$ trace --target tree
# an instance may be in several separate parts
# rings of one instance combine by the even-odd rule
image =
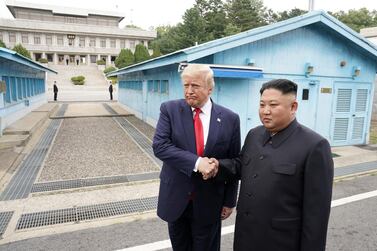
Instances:
[[[135,60],[134,55],[130,49],[121,49],[121,50],[118,56],[115,61],[115,65],[118,69],[123,68],[127,66],[131,65],[135,63]]]
[[[362,8],[358,10],[349,10],[348,13],[341,11],[333,13],[329,13],[339,20],[357,32],[358,32],[363,28],[372,27],[377,26],[377,12],[376,10],[370,11],[366,8]]]
[[[157,44],[151,48],[153,48],[153,55],[152,53],[151,57],[154,58],[158,57],[162,55],[160,49],[159,45]]]
[[[288,11],[279,12],[277,15],[277,17],[276,21],[282,21],[288,19],[305,14],[308,11],[297,8],[295,8]]]
[[[223,1],[213,0],[196,0],[196,4],[194,5],[198,10],[201,16],[205,21],[205,28],[207,35],[207,41],[223,37],[225,34],[225,30],[228,23],[226,13],[225,7]]]
[[[150,56],[148,51],[146,47],[142,44],[137,44],[135,50],[134,57],[135,55],[135,63],[143,62],[144,61],[150,59]]]
[[[267,24],[264,19],[264,14],[266,10],[263,4],[263,0],[228,0],[226,6],[229,20],[234,26],[239,27],[241,31],[245,31],[254,28],[262,26]]]
[[[6,48],[6,47],[5,43],[1,40],[0,41],[0,47]]]
[[[177,33],[174,35],[177,35],[176,40],[179,49],[181,49],[193,46],[196,44],[198,44],[209,41],[210,39],[209,35],[206,30],[206,22],[200,14],[199,10],[196,6],[187,10],[186,11],[183,17],[183,23],[177,25]]]
[[[29,51],[24,47],[20,44],[18,44],[14,46],[12,50],[18,53],[19,54],[23,55],[23,56],[28,58],[31,59],[31,55]]]

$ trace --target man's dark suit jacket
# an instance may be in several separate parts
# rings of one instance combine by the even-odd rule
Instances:
[[[318,251],[325,250],[326,236],[331,203],[333,172],[333,164],[330,147],[328,141],[313,131],[301,125],[295,119],[288,127],[271,138],[269,133],[262,125],[249,131],[243,147],[240,157],[232,160],[220,160],[220,176],[225,175],[232,176],[241,179],[241,186],[237,209],[234,244],[234,250],[293,251]]]
[[[204,181],[200,173],[193,172],[197,158],[193,120],[193,114],[191,108],[184,99],[165,102],[160,106],[160,117],[157,125],[153,143],[153,149],[156,157],[163,161],[163,165],[160,175],[160,186],[157,213],[160,218],[168,222],[172,222],[176,220],[181,216],[188,204],[190,196],[193,196],[193,220],[204,225],[211,224],[220,219],[222,206],[234,207],[236,202],[237,185],[237,181],[227,182],[219,182],[214,179]],[[212,102],[212,109],[208,136],[203,156],[219,158],[232,158],[238,156],[240,149],[240,127],[238,115],[227,109]]]

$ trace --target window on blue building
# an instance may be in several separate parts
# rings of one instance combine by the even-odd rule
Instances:
[[[168,94],[169,88],[169,84],[168,80],[162,80],[161,82],[160,89],[160,93],[163,94]]]
[[[22,82],[21,78],[17,77],[16,79],[17,85],[17,94],[18,94],[17,96],[18,100],[22,100]]]
[[[154,86],[153,91],[155,92],[159,92],[159,90],[160,80],[154,80]]]
[[[148,80],[147,82],[148,88],[148,92],[153,92],[153,80]]]
[[[10,86],[10,82],[9,77],[5,76],[4,77],[3,75],[2,80],[5,81],[6,85],[5,100],[6,103],[10,103],[11,101]]]
[[[10,77],[10,86],[11,100],[13,101],[17,101],[17,88],[16,81],[15,77]]]
[[[22,97],[25,98],[27,97],[27,82],[26,78],[22,78],[21,81],[22,79]]]

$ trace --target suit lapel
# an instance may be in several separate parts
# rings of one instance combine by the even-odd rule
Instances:
[[[182,123],[185,134],[188,150],[193,153],[196,153],[195,134],[193,122],[193,114],[190,106],[183,100],[181,103],[179,110],[181,114]]]
[[[211,152],[217,141],[219,132],[221,127],[221,113],[214,102],[212,102],[212,106],[211,117],[210,122],[208,135],[204,153],[205,156],[210,156]]]

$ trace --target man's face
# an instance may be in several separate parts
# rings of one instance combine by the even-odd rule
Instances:
[[[270,88],[265,90],[262,94],[260,100],[259,113],[260,119],[266,129],[272,133],[275,133],[287,127],[290,123],[295,117],[295,113],[297,109],[297,103],[293,94],[282,94],[282,92],[278,90]]]
[[[186,102],[192,107],[197,108],[201,108],[207,101],[212,92],[212,87],[209,87],[206,82],[205,83],[204,77],[199,75],[200,76],[187,76],[183,78],[183,82],[184,94]]]

